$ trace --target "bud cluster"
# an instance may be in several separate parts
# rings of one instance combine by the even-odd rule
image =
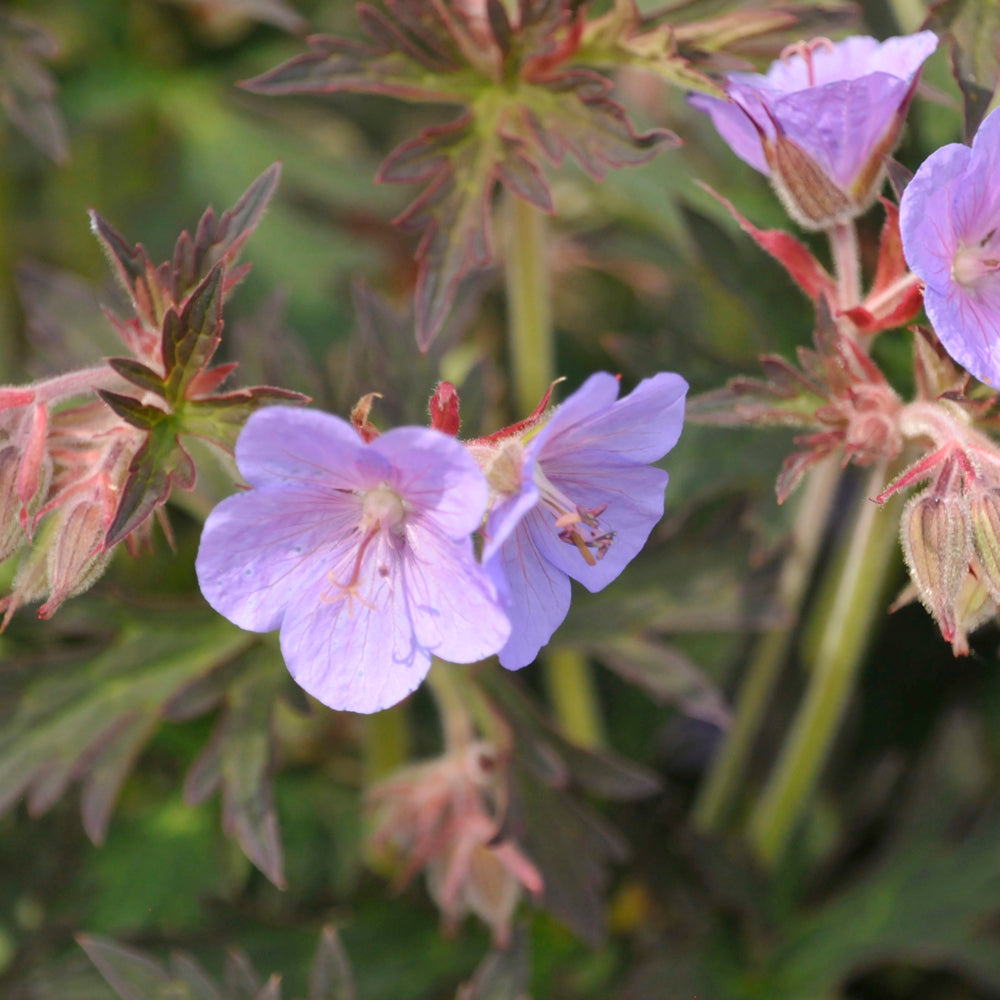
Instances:
[[[405,768],[368,791],[368,804],[374,825],[370,843],[373,851],[399,864],[398,884],[406,884],[419,870],[426,870],[428,885],[450,931],[468,912],[476,915],[491,927],[496,944],[502,948],[509,940],[513,913],[524,890],[536,895],[542,893],[543,880],[536,866],[503,831],[502,815],[507,777],[505,764],[492,744],[479,740],[455,746],[438,759]]]
[[[302,402],[299,394],[262,387],[221,395],[216,391],[236,365],[208,366],[220,342],[222,302],[247,269],[232,265],[277,184],[279,169],[275,165],[254,182],[235,206],[217,218],[210,208],[203,216],[193,239],[185,232],[178,240],[172,260],[154,267],[141,245],[131,246],[95,212],[91,223],[129,297],[133,313],[123,318],[107,315],[131,356],[107,359],[96,367],[43,380],[29,386],[0,388],[0,562],[25,549],[10,596],[0,600],[1,630],[20,605],[45,597],[39,615],[47,619],[68,598],[89,587],[103,572],[117,543],[124,541],[133,554],[150,535],[152,514],[160,515],[173,486],[192,488],[196,469],[179,438],[190,433],[230,451],[239,428],[253,409],[267,401]]]
[[[876,499],[880,502],[899,490],[919,481],[930,479],[929,487],[909,499],[901,516],[901,542],[914,590],[937,622],[944,638],[951,643],[956,656],[969,654],[968,634],[1000,611],[1000,451],[993,441],[971,427],[960,410],[942,402],[934,404],[917,402],[908,407],[901,424],[909,431],[931,437],[940,446],[905,472]]]

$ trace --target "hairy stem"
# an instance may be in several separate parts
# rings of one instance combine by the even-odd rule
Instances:
[[[506,281],[509,317],[509,340],[514,396],[518,417],[531,413],[555,377],[555,349],[551,318],[546,219],[541,211],[510,192],[505,192],[505,206],[507,229],[506,258]],[[596,746],[603,742],[601,719],[592,671],[585,657],[575,651],[564,649],[545,653],[544,660],[548,686],[555,714],[565,735],[581,745]]]
[[[881,462],[873,469],[842,560],[836,561],[831,570],[836,576],[831,601],[818,601],[815,614],[819,615],[819,638],[810,675],[809,686],[769,782],[757,804],[750,821],[750,841],[760,860],[771,867],[780,858],[815,786],[853,689],[853,684],[875,620],[882,611],[881,599],[883,587],[897,541],[898,502],[891,502],[880,508],[868,498],[877,494],[886,478],[886,462]]]
[[[861,301],[860,270],[860,254],[855,224],[853,220],[845,223],[838,223],[828,232],[834,264],[837,286],[837,306],[841,309],[848,309],[859,305]]]
[[[774,687],[786,658],[823,535],[839,477],[839,467],[833,455],[824,460],[811,474],[797,512],[789,549],[778,582],[776,596],[779,607],[793,617],[791,621],[762,635],[756,643],[740,692],[738,706],[732,725],[695,802],[692,821],[705,832],[721,829],[728,820],[755,740],[762,726]]]

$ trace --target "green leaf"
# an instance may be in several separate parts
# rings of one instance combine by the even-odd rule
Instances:
[[[522,925],[514,927],[510,943],[505,948],[492,950],[480,964],[471,981],[459,989],[456,1000],[520,1000],[529,996],[530,974],[529,936],[526,927]]]
[[[231,452],[238,436],[250,414],[263,406],[279,404],[290,405],[302,405],[310,402],[309,398],[299,393],[272,387],[255,387],[231,393],[187,402],[180,413],[179,420],[183,433],[201,437]]]
[[[12,718],[6,722],[0,741],[0,813],[27,793],[30,813],[40,815],[57,802],[72,781],[83,780],[84,790],[82,808],[86,832],[98,843],[104,839],[113,802],[137,755],[174,696],[247,646],[254,639],[219,619],[206,624],[190,625],[182,631],[164,628],[127,628],[103,654],[27,685]]]
[[[96,211],[90,210],[91,228],[101,244],[116,274],[128,295],[137,314],[148,325],[158,327],[167,305],[165,292],[162,288],[155,268],[142,245],[132,246],[105,220]]]
[[[222,818],[224,832],[236,839],[250,860],[279,888],[284,888],[283,853],[274,802],[271,775],[274,764],[274,750],[269,721],[280,689],[287,682],[284,668],[271,656],[262,656],[226,689],[224,712],[209,743],[192,767],[185,784],[184,799],[193,804],[203,801],[221,784],[223,805]]]
[[[357,1000],[357,992],[352,971],[345,951],[336,930],[330,926],[322,930],[310,973],[308,1000]]]
[[[927,25],[948,40],[953,72],[963,96],[964,114],[964,139],[969,144],[995,98],[1000,77],[1000,7],[991,0],[942,0],[932,5]]]
[[[171,978],[160,965],[142,953],[120,945],[108,939],[92,935],[80,935],[76,940],[100,972],[122,1000],[167,1000],[170,996]]]
[[[580,61],[591,65],[612,67],[629,66],[650,72],[673,85],[688,90],[697,90],[726,100],[725,91],[717,83],[693,66],[689,59],[679,53],[674,29],[668,25],[645,27],[635,0],[615,0],[612,10],[603,16],[587,22],[577,56]],[[747,34],[763,18],[763,26],[767,28],[788,23],[789,15],[782,12],[768,17],[761,14],[747,25]],[[739,40],[739,34],[725,40]],[[709,46],[703,45],[700,51],[709,51]]]

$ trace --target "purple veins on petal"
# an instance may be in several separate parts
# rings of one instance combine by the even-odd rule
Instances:
[[[348,423],[328,414],[274,407],[252,415],[236,447],[239,470],[255,488],[224,500],[207,519],[197,562],[199,581],[208,603],[239,626],[258,632],[281,628],[281,650],[291,674],[305,690],[332,708],[372,712],[391,706],[413,691],[426,675],[433,655],[456,662],[470,662],[495,653],[506,640],[510,629],[493,583],[474,557],[470,534],[481,522],[489,494],[481,472],[460,443],[438,431],[413,427],[390,431],[366,445]]]
[[[513,670],[531,662],[565,617],[569,607],[570,576],[596,592],[615,579],[640,550],[662,514],[666,472],[648,466],[674,447],[681,430],[687,384],[679,375],[662,373],[641,383],[630,395],[618,400],[618,380],[605,372],[593,375],[551,415],[547,423],[518,440],[504,440],[492,454],[479,455],[493,493],[485,531],[484,559],[500,588],[512,626],[511,637],[500,653],[501,664]]]
[[[982,123],[971,147],[952,143],[936,151],[923,163],[904,192],[899,213],[904,254],[909,267],[925,283],[924,306],[937,335],[947,352],[975,377],[995,387],[1000,385],[1000,187],[995,179],[1000,175],[1000,116],[994,111]]]

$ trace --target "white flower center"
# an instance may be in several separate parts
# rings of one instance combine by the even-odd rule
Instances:
[[[357,529],[360,535],[356,542],[356,550],[347,580],[341,578],[337,570],[331,570],[327,575],[333,589],[332,594],[320,596],[324,602],[333,603],[344,599],[348,600],[349,613],[353,613],[353,602],[356,598],[363,606],[372,607],[361,595],[361,589],[364,582],[362,573],[366,555],[372,543],[376,542],[376,571],[384,580],[391,575],[390,559],[392,550],[399,550],[405,543],[405,524],[407,505],[401,496],[387,483],[383,482],[372,489],[358,493],[361,499],[361,515]],[[388,536],[390,544],[377,544],[378,536]]]
[[[363,493],[361,527],[365,534],[380,530],[400,535],[406,514],[406,504],[396,491],[384,482],[378,486]]]
[[[966,288],[974,289],[990,276],[1000,271],[1000,249],[994,245],[995,230],[988,234],[980,243],[972,246],[959,245],[952,262],[951,275],[956,282]]]

